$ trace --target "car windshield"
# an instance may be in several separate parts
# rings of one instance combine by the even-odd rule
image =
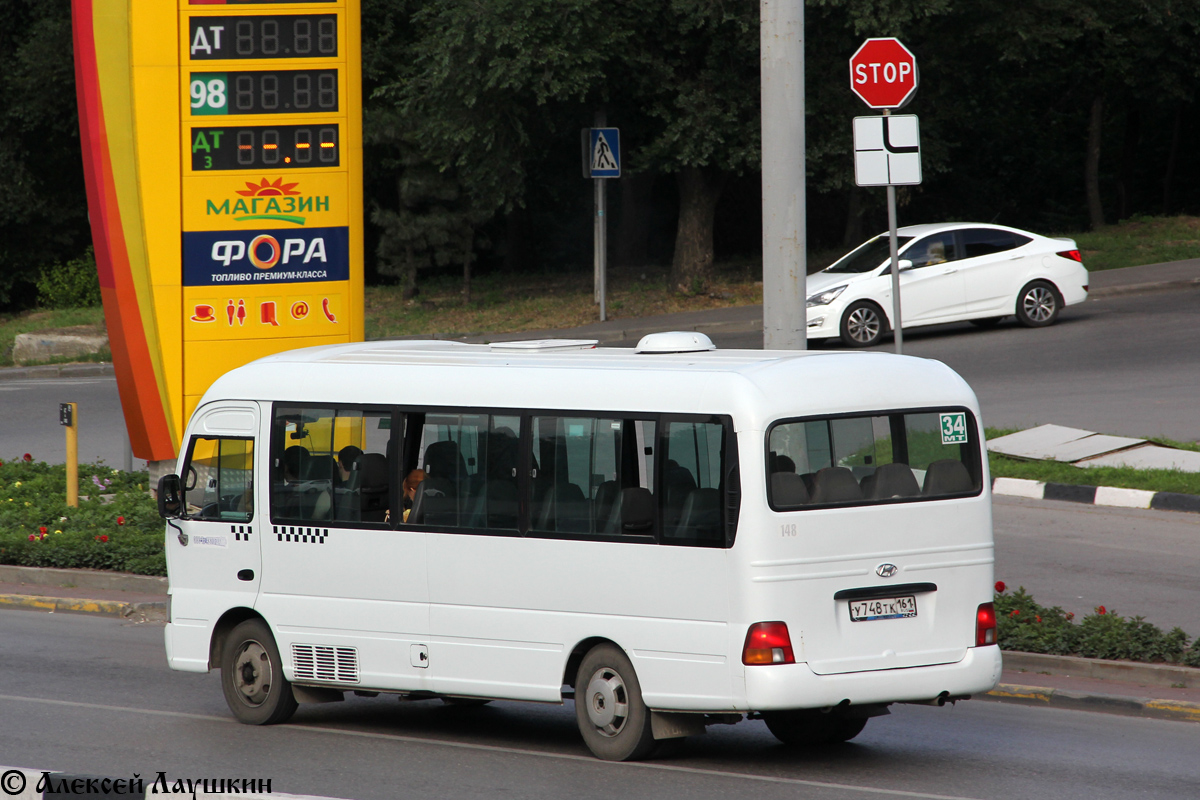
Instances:
[[[879,267],[890,256],[889,237],[881,234],[863,244],[845,256],[823,271],[831,273],[864,273]],[[913,237],[909,236],[898,236],[897,241],[898,250],[903,248]]]

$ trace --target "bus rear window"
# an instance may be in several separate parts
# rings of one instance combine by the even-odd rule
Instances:
[[[965,409],[942,409],[784,421],[771,426],[768,435],[768,499],[773,510],[789,510],[820,506],[837,506],[926,500],[979,494],[982,487],[982,470],[974,416]]]

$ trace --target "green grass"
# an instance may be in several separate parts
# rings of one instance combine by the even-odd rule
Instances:
[[[1159,263],[1200,257],[1200,217],[1183,216],[1167,217],[1138,216],[1094,231],[1060,234],[1075,239],[1082,252],[1085,266],[1090,270],[1104,270]]]
[[[23,333],[47,330],[54,330],[79,326],[91,326],[103,328],[104,322],[103,308],[98,307],[33,311],[15,315],[0,315],[0,366],[13,366],[12,353],[16,336]],[[55,361],[82,361],[110,360],[101,355],[91,358],[69,359],[56,359]]]
[[[1005,477],[1077,485],[1102,486],[1200,495],[1200,474],[1174,470],[1142,470],[1125,467],[1077,467],[1071,464],[1051,461],[1027,461],[989,453],[989,464],[992,477]],[[1182,443],[1164,439],[1155,439],[1157,443],[1200,452],[1200,443]],[[986,433],[989,440],[1015,432],[1015,429],[997,429],[987,428]]]

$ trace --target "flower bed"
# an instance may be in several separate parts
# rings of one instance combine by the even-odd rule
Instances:
[[[1077,622],[1073,613],[1065,612],[1061,607],[1042,607],[1021,587],[1010,593],[1003,582],[997,582],[994,600],[998,626],[998,640],[1002,649],[1033,653],[1156,663],[1166,663],[1200,667],[1200,641],[1189,646],[1190,636],[1178,627],[1166,632],[1139,616],[1125,618],[1101,605]]]
[[[22,458],[0,462],[0,564],[43,567],[104,569],[152,575],[165,575],[164,525],[148,492],[148,472],[120,472],[100,464],[79,465],[79,506],[67,508],[65,466],[35,461],[29,453]]]

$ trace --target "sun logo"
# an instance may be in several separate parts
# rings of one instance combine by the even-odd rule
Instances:
[[[247,190],[237,190],[237,194],[247,197],[292,196],[298,195],[301,193],[293,190],[299,182],[283,183],[284,178],[278,178],[272,182],[263,177],[258,184],[251,181],[246,181]]]

